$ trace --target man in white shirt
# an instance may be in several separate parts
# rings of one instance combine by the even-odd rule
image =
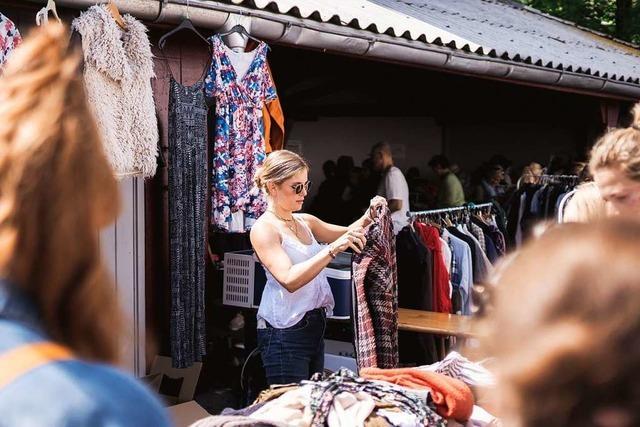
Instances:
[[[401,170],[394,165],[392,156],[391,147],[386,143],[382,142],[375,145],[371,151],[371,157],[374,169],[383,174],[377,193],[386,199],[390,210],[394,228],[394,234],[398,234],[404,226],[408,225],[409,219],[407,215],[409,211],[409,191],[407,182]]]

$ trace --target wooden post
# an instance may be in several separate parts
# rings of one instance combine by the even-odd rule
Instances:
[[[620,103],[613,101],[601,101],[601,111],[602,121],[605,126],[606,124],[607,130],[609,130],[617,127],[620,114]]]

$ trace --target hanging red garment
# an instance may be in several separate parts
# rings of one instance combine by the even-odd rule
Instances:
[[[449,294],[449,273],[446,267],[438,230],[434,227],[417,222],[415,224],[416,231],[423,241],[423,242],[431,252],[433,259],[433,268],[432,272],[433,282],[433,312],[451,313],[451,298]]]

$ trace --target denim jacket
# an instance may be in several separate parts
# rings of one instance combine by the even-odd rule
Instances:
[[[0,389],[0,427],[62,426],[66,427],[105,426],[113,427],[138,426],[162,427],[170,425],[165,410],[151,392],[131,376],[111,366],[76,359],[50,363],[27,372]],[[49,340],[40,325],[34,305],[24,294],[6,282],[0,280],[0,355],[22,345]]]

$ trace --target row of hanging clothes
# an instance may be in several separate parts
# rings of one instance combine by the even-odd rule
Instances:
[[[168,152],[170,260],[172,305],[171,312],[171,350],[174,367],[185,367],[203,358],[206,343],[204,295],[208,228],[206,217],[214,230],[224,233],[242,233],[249,230],[255,221],[266,209],[266,196],[254,185],[253,178],[269,152],[284,148],[284,118],[267,58],[269,48],[266,43],[253,37],[243,26],[237,25],[225,32],[206,37],[196,28],[187,16],[179,25],[161,37],[157,45],[163,55],[168,40],[179,32],[188,32],[205,44],[210,54],[210,62],[195,83],[188,86],[176,78],[168,61],[165,61],[170,72],[169,91],[169,148]],[[225,43],[225,38],[231,35],[241,36],[246,42],[232,48]],[[207,195],[210,195],[211,212],[207,212]],[[208,188],[207,173],[211,173],[211,187]],[[211,152],[212,164],[208,165],[208,148]]]
[[[546,174],[540,176],[535,183],[521,185],[506,204],[505,208],[508,220],[507,234],[509,247],[519,248],[531,233],[534,226],[541,221],[556,221],[563,205],[568,196],[580,182],[580,177],[576,175],[550,175]]]
[[[183,30],[188,30],[205,42],[211,54],[211,61],[199,80],[191,86],[185,86],[172,76],[171,83],[170,113],[178,113],[174,106],[187,102],[186,108],[192,105],[202,110],[208,109],[215,112],[214,124],[209,131],[213,140],[213,153],[210,221],[214,229],[225,232],[244,232],[249,230],[255,221],[266,210],[266,199],[252,181],[256,171],[261,166],[269,152],[283,148],[284,140],[284,117],[267,59],[269,48],[266,43],[251,36],[243,26],[237,25],[230,30],[207,38],[197,30],[189,19],[185,19],[181,24],[160,39],[159,46],[162,52],[168,38]],[[226,45],[224,38],[236,33],[246,39],[248,43],[232,48]],[[171,148],[172,143],[179,150],[184,143],[175,140],[182,134],[175,134],[170,138],[170,154],[177,154]],[[170,127],[179,120],[170,115]],[[190,99],[186,99],[184,94],[191,94]]]
[[[168,180],[170,278],[171,298],[170,325],[171,353],[174,367],[185,368],[202,359],[206,346],[205,313],[205,282],[209,220],[213,229],[224,232],[246,232],[266,208],[266,200],[253,181],[255,171],[264,163],[267,153],[284,147],[284,118],[267,60],[268,45],[252,36],[240,24],[223,33],[205,36],[191,23],[188,4],[187,15],[180,24],[163,35],[158,41],[159,61],[164,62],[169,72],[168,127],[168,152],[163,161],[167,168]],[[85,58],[84,72],[88,95],[104,128],[108,150],[114,168],[120,176],[154,176],[156,169],[158,150],[158,132],[151,81],[155,76],[154,63],[146,26],[130,15],[117,15],[109,2],[91,7],[72,22],[72,28],[80,35]],[[196,82],[188,85],[177,78],[165,53],[167,43],[175,34],[188,32],[207,49],[210,59]],[[246,42],[232,50],[223,39],[233,34],[241,35]]]
[[[121,14],[114,2],[109,0],[90,7],[70,22],[71,45],[82,51],[82,72],[88,101],[94,113],[105,151],[116,177],[123,179],[127,177],[151,178],[156,174],[159,160],[159,130],[152,81],[156,76],[156,67],[164,61],[170,70],[168,112],[168,155],[160,160],[168,170],[171,306],[171,349],[175,367],[185,367],[201,359],[205,349],[204,294],[208,228],[230,234],[246,232],[267,207],[265,197],[254,184],[253,176],[270,152],[284,147],[284,117],[267,59],[268,45],[250,34],[241,24],[223,33],[204,36],[189,19],[189,3],[182,22],[159,39],[155,62],[147,26],[130,14]],[[188,31],[207,48],[209,60],[197,82],[188,86],[176,78],[165,55],[165,45],[176,33]],[[9,18],[0,14],[0,66],[21,43],[20,32]],[[36,17],[37,25],[48,24],[50,15],[60,21],[54,0],[49,1]],[[231,35],[241,36],[242,45],[230,47],[224,42]]]
[[[505,224],[500,215],[496,215],[493,203],[416,212],[410,212],[410,225],[401,230],[396,239],[399,306],[403,308],[464,315],[472,315],[472,293],[474,284],[485,282],[494,264],[506,251]],[[403,363],[427,363],[438,360],[445,351],[439,347],[439,341],[427,335],[417,336],[400,336],[400,355]]]
[[[172,101],[177,102],[177,91],[184,100],[204,94],[204,99],[191,99],[186,103],[200,109],[215,111],[215,121],[207,128],[206,123],[198,122],[188,130],[209,136],[214,140],[211,172],[211,200],[209,216],[214,229],[226,232],[246,232],[265,209],[265,198],[253,184],[253,173],[263,162],[267,153],[282,148],[284,143],[284,118],[267,60],[268,47],[266,43],[251,36],[241,24],[226,32],[205,37],[193,25],[188,17],[159,40],[161,54],[168,38],[183,30],[189,30],[205,43],[210,52],[210,62],[203,71],[201,79],[191,86],[185,86],[172,77]],[[92,6],[71,22],[72,42],[83,51],[83,71],[88,98],[96,116],[103,139],[105,151],[118,178],[138,176],[146,179],[156,174],[158,153],[158,128],[151,80],[156,77],[154,60],[146,26],[131,15],[121,14],[114,2],[110,0]],[[7,16],[0,14],[0,67],[22,40],[20,32]],[[54,0],[50,0],[38,13],[35,20],[38,25],[47,24],[50,15],[60,21]],[[222,39],[232,34],[239,34],[249,41],[240,47],[229,48]]]
[[[113,1],[109,0],[90,8],[71,21],[71,45],[82,51],[82,70],[88,102],[94,113],[106,155],[112,167],[115,176],[120,179],[131,176],[150,177],[155,175],[158,151],[158,129],[151,80],[155,77],[153,59],[145,25],[128,15],[122,16]],[[0,69],[23,40],[20,32],[8,17],[0,13]],[[54,0],[48,0],[45,6],[39,10],[35,17],[37,26],[48,25],[51,15],[56,22],[62,22]]]

